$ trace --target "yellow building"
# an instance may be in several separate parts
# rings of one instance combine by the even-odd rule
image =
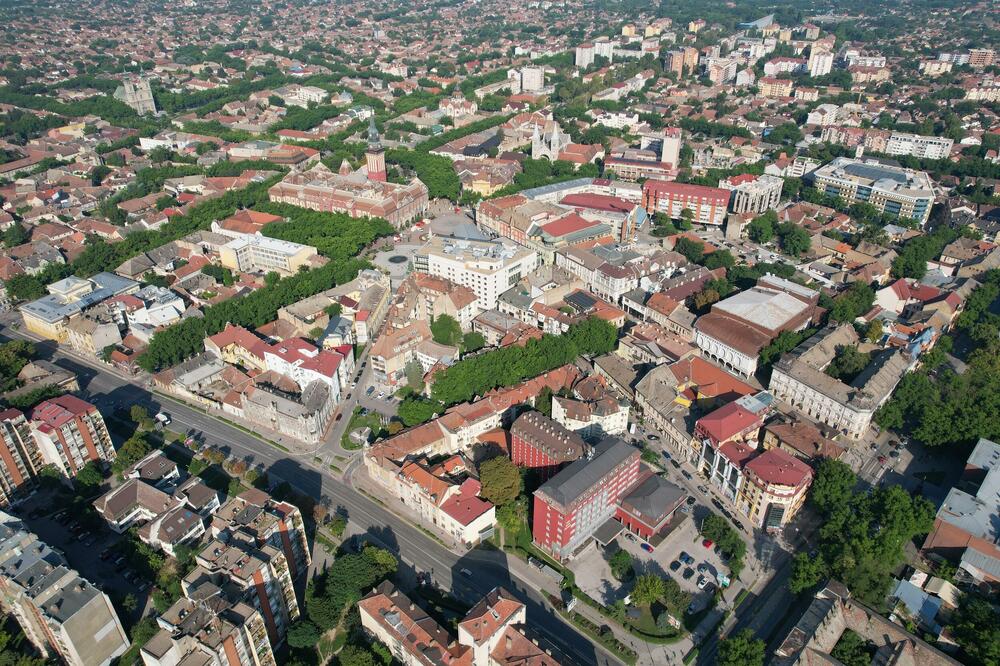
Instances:
[[[756,526],[769,531],[778,530],[792,519],[804,504],[813,476],[812,469],[802,461],[782,449],[775,448],[764,451],[745,464],[743,470],[743,478],[735,506]]]
[[[220,248],[220,263],[229,269],[242,272],[261,272],[265,273],[273,271],[286,275],[296,273],[300,267],[310,265],[314,257],[318,256],[316,247],[271,238],[259,235],[248,235],[233,240]]]

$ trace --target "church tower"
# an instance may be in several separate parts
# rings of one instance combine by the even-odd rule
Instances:
[[[368,147],[366,153],[366,160],[368,179],[380,182],[386,182],[386,171],[384,150],[381,144],[379,134],[375,124],[374,117],[371,117],[368,132]]]

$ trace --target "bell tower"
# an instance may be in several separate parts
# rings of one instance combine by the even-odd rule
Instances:
[[[371,117],[368,131],[368,147],[366,153],[366,162],[368,179],[373,181],[386,182],[386,171],[384,150],[381,144],[379,134],[375,122],[374,117]]]

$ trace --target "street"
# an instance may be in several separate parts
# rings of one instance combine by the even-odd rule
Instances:
[[[614,657],[579,634],[559,616],[538,591],[536,585],[513,574],[505,553],[478,549],[462,555],[455,554],[368,497],[356,491],[331,473],[328,466],[314,463],[313,453],[298,455],[284,452],[251,434],[238,429],[181,402],[160,398],[138,383],[141,379],[130,380],[112,371],[96,360],[86,360],[62,350],[54,341],[40,341],[5,326],[0,338],[5,341],[15,337],[35,341],[39,356],[77,375],[81,397],[97,405],[103,413],[140,404],[153,413],[166,410],[172,418],[171,429],[200,437],[207,445],[244,460],[252,467],[258,467],[274,482],[286,481],[300,491],[328,503],[332,512],[339,512],[364,531],[367,538],[382,544],[397,554],[403,567],[430,573],[438,586],[468,600],[482,596],[497,586],[504,586],[526,603],[529,624],[583,666],[620,663]],[[458,573],[463,569],[474,571],[475,576],[467,577]]]

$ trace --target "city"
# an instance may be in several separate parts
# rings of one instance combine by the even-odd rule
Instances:
[[[638,0],[454,0],[387,3],[193,0],[184,2],[0,2],[0,657],[21,666],[341,666],[962,665],[1000,665],[1000,25],[991,3],[712,0],[687,6]]]

